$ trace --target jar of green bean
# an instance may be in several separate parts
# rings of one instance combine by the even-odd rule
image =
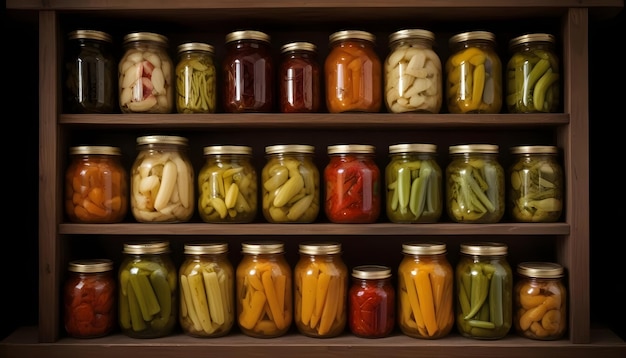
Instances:
[[[175,69],[177,98],[176,101],[176,108],[178,113],[216,113],[216,69],[214,61],[214,47],[205,43],[192,42],[182,44],[178,46],[177,64]]]

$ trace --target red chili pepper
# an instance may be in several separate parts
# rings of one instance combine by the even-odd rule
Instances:
[[[353,286],[350,291],[350,326],[351,330],[355,335],[372,338],[385,336],[391,332],[395,323],[394,302],[393,304],[394,297],[393,293],[381,288],[373,286],[361,286],[357,287]]]

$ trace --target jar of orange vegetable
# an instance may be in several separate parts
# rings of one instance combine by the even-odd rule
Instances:
[[[349,324],[350,330],[354,335],[364,338],[380,338],[388,336],[392,331],[395,326],[395,292],[391,280],[392,275],[390,267],[377,265],[362,265],[353,268],[352,273],[352,284],[349,290],[348,298],[349,302]]]

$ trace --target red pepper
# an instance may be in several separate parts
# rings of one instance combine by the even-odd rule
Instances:
[[[394,300],[394,295],[393,290],[379,287],[374,284],[365,284],[351,287],[349,295],[350,299],[349,323],[351,331],[356,335],[361,337],[372,338],[383,337],[389,334],[393,329],[395,323]]]

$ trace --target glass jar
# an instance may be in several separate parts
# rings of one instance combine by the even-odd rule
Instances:
[[[203,221],[211,223],[248,223],[254,221],[257,211],[258,195],[257,173],[251,162],[252,154],[252,148],[248,146],[209,146],[204,148],[205,164],[200,170],[198,177],[198,187],[199,193],[198,204],[199,214]]]
[[[269,241],[249,242],[242,243],[242,257],[236,271],[236,301],[238,324],[242,332],[246,335],[258,338],[272,338],[282,336],[288,332],[293,319],[292,286],[292,271],[285,257],[284,244],[280,242]]]
[[[317,45],[307,42],[293,42],[284,45],[281,49],[281,61],[279,69],[279,80],[280,100],[279,109],[281,113],[314,113],[320,111],[320,102],[321,80],[320,67],[317,57]]]
[[[388,219],[395,223],[433,223],[438,221],[442,213],[443,204],[442,193],[442,171],[436,160],[437,145],[431,144],[412,143],[410,144],[398,144],[389,146],[389,156],[390,160],[385,169],[386,195],[386,211]]]
[[[517,333],[527,338],[539,340],[555,340],[563,337],[567,328],[567,292],[563,281],[564,271],[561,265],[548,262],[523,262],[517,265],[518,279],[515,284],[513,297],[515,314],[513,321]]]
[[[509,209],[513,220],[519,222],[557,222],[561,216],[563,205],[564,181],[562,168],[558,161],[558,148],[554,146],[517,146],[510,149],[513,159],[513,163],[509,170]]]
[[[382,67],[380,59],[375,50],[375,36],[369,32],[354,30],[337,31],[329,36],[329,52],[325,60],[326,105],[329,113],[354,112],[379,112],[382,106]]]
[[[350,330],[355,336],[363,338],[380,338],[388,336],[393,330],[395,326],[395,292],[391,280],[392,275],[390,267],[377,265],[361,265],[353,268],[352,273],[352,283],[348,293],[349,307],[349,324]]]
[[[187,222],[193,214],[195,207],[194,184],[194,170],[188,156],[188,142],[187,138],[177,136],[155,135],[153,136],[137,137],[137,148],[139,152],[132,166],[131,173],[131,206],[133,215],[138,222]]]
[[[509,41],[509,49],[511,56],[507,64],[507,92],[506,103],[509,113],[556,113],[560,107],[561,83],[558,57],[555,50],[555,38],[552,34],[540,33],[534,33],[515,37]]]
[[[506,336],[512,326],[512,295],[513,281],[512,272],[506,257],[508,249],[507,244],[490,242],[474,242],[460,245],[460,254],[455,271],[457,296],[456,303],[457,316],[456,320],[458,332],[465,337],[479,339],[499,339]]]
[[[448,40],[452,52],[445,65],[447,78],[446,87],[447,108],[450,113],[499,113],[502,106],[502,63],[495,49],[496,43],[494,34],[486,31],[474,31],[457,34]]]
[[[119,91],[119,105],[122,113],[171,113],[174,107],[173,68],[173,62],[168,53],[169,42],[167,37],[159,34],[147,32],[128,33],[124,38],[123,43],[124,53],[119,64],[119,77],[118,81]]]
[[[405,29],[392,33],[389,37],[389,43],[390,51],[384,64],[385,74],[384,73],[385,103],[387,110],[391,113],[418,112],[438,114],[442,106],[443,95],[442,84],[442,64],[439,57],[433,49],[435,35],[431,31],[419,29]]]
[[[330,145],[327,149],[330,160],[324,170],[325,194],[325,212],[328,219],[334,223],[375,223],[380,215],[380,198],[381,182],[379,169],[375,162],[375,147],[371,145],[348,144],[346,145]]]
[[[94,30],[77,30],[68,34],[68,43],[65,61],[65,111],[69,113],[116,113],[118,108],[116,90],[117,81],[116,74],[117,63],[113,53],[113,41],[111,35],[105,32]]]
[[[309,145],[274,145],[265,147],[266,163],[261,172],[263,214],[266,220],[271,223],[310,223],[316,221],[320,207],[320,182],[319,171],[313,160],[315,148]]]
[[[295,292],[294,305],[296,327],[301,334],[311,337],[320,338],[336,337],[344,332],[348,313],[346,307],[348,271],[341,257],[341,244],[334,242],[307,242],[299,245],[299,259],[294,269]]]
[[[448,215],[454,222],[467,223],[498,223],[505,213],[505,186],[504,171],[498,160],[499,146],[487,144],[471,144],[469,145],[457,145],[449,147],[450,161],[446,169],[447,193],[447,209]]]
[[[402,245],[403,257],[398,268],[398,279],[399,283],[398,292],[398,320],[401,331],[407,336],[424,339],[437,339],[448,335],[454,325],[453,287],[454,279],[454,272],[446,256],[447,251],[445,242],[410,242]]]
[[[271,48],[271,39],[268,34],[258,31],[245,30],[232,32],[225,36],[225,54],[222,61],[223,83],[223,90],[222,94],[224,111],[229,113],[252,112],[272,112],[274,103],[274,66]]]
[[[108,335],[116,326],[116,284],[113,275],[113,262],[107,259],[72,260],[68,265],[68,275],[65,281],[63,290],[64,304],[64,324],[66,332],[74,338],[93,338]]]
[[[178,287],[177,272],[170,255],[169,241],[155,241],[142,243],[124,243],[123,256],[118,275],[119,309],[119,325],[122,333],[132,338],[154,338],[163,337],[171,334],[176,326],[178,311]]]
[[[121,151],[118,147],[102,146],[78,146],[69,148],[70,162],[65,174],[65,210],[70,221],[81,223],[114,223],[121,222],[126,216],[128,209],[128,173],[121,163]]]
[[[175,70],[176,82],[176,108],[178,113],[216,113],[216,88],[217,84],[216,67],[214,61],[214,47],[205,43],[190,42],[179,45],[177,49],[177,62]]]
[[[184,245],[184,259],[179,269],[180,285],[180,308],[179,323],[184,333],[194,337],[220,337],[229,333],[234,324],[235,315],[234,298],[234,270],[228,258],[228,243],[190,243]]]

